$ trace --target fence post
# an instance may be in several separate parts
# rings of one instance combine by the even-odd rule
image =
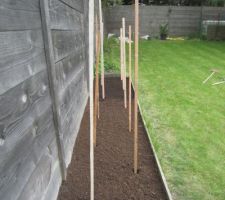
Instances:
[[[66,174],[67,172],[65,160],[65,154],[64,149],[62,132],[60,126],[60,122],[59,105],[59,100],[57,94],[57,92],[54,86],[56,85],[56,75],[54,58],[53,45],[51,35],[50,24],[49,7],[48,0],[41,0],[40,3],[41,13],[43,28],[43,36],[45,52],[46,56],[47,68],[49,83],[51,99],[52,99],[52,106],[54,123],[58,148],[58,154],[61,168],[61,172],[62,178],[64,181],[66,178]]]

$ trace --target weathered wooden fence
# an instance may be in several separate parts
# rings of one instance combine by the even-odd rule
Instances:
[[[187,36],[193,34],[199,33],[201,25],[202,20],[225,20],[225,7],[196,7],[174,6],[140,6],[140,34],[145,35],[149,34],[152,36],[159,36],[159,29],[160,25],[168,23],[170,36]],[[130,24],[134,28],[133,20],[134,18],[133,13],[133,6],[115,6],[117,7],[112,7],[106,10],[105,15],[105,19],[108,33],[114,33],[119,34],[119,29],[121,26],[121,21],[122,17],[125,17],[127,21],[127,25]]]
[[[15,200],[42,199],[47,200],[56,199],[61,182],[66,175],[66,170],[70,162],[73,148],[88,96],[87,75],[87,61],[86,56],[87,52],[88,16],[88,0],[1,0],[0,5],[0,200]]]

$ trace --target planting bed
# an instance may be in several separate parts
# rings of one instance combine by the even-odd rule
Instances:
[[[115,199],[120,200],[129,200],[127,199],[142,200],[160,199],[162,200],[167,199],[164,189],[153,154],[150,144],[140,117],[139,118],[139,172],[136,176],[133,172],[133,133],[128,132],[128,109],[125,111],[123,104],[123,93],[120,78],[106,78],[106,100],[101,102],[100,103],[100,119],[98,120],[97,135],[97,146],[95,149],[95,200],[111,200]],[[67,181],[62,184],[59,195],[58,200],[81,200],[90,199],[89,193],[90,189],[89,168],[89,111],[87,107],[85,112],[77,139],[71,164],[68,171]]]

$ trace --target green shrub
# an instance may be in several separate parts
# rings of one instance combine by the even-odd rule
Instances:
[[[161,24],[160,27],[160,38],[161,40],[165,40],[167,38],[168,34],[168,23],[164,24],[165,25]]]

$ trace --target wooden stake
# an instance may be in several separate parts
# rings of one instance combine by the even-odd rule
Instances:
[[[104,71],[104,28],[102,11],[102,0],[99,0],[99,10],[100,30],[101,50],[101,78],[102,94],[102,98],[105,99],[105,86]]]
[[[100,45],[101,39],[100,41],[101,35],[99,29],[97,33],[98,33],[97,37],[98,35],[98,43],[97,47],[98,45],[97,53],[97,57],[96,61],[97,59],[97,63],[96,67],[98,65],[96,72],[97,73],[96,75],[97,81],[98,79],[97,84],[97,102],[98,112],[97,116],[98,114],[98,120],[100,117],[100,103],[99,98],[100,100],[99,90],[100,86],[99,88],[99,70],[100,54],[100,47],[101,49]]]
[[[99,96],[98,99],[98,120],[100,117],[100,109]]]
[[[94,146],[96,146],[96,140],[97,124],[98,109],[99,102],[98,104],[99,100],[99,61],[100,55],[99,57],[100,51],[100,36],[98,23],[97,16],[96,17],[96,68],[95,72],[96,70],[95,76],[96,74],[95,79],[95,93],[94,110]]]
[[[139,0],[135,0],[135,78],[134,76],[135,84],[135,88],[134,107],[134,173],[137,174],[138,170],[138,63],[139,55],[138,57],[139,51],[138,53],[139,49]]]
[[[123,91],[125,89],[124,86],[124,69],[125,65],[124,67],[125,61],[124,62],[125,58],[124,55],[125,57],[124,50],[124,32],[125,20],[126,19],[122,18],[122,48],[123,62],[122,67],[123,65],[122,72],[123,76],[121,77],[123,77],[122,81],[123,87]]]
[[[90,106],[90,200],[94,200],[94,143],[93,139],[94,131],[94,122],[93,115],[94,117],[93,99],[94,101],[93,92],[93,80],[94,82],[93,73],[94,55],[93,56],[94,48],[94,4],[94,0],[89,0],[89,84],[90,102],[89,100]]]
[[[123,68],[124,72],[122,73],[124,74],[123,77],[123,81],[124,97],[124,107],[127,108],[127,96],[126,81],[126,37],[125,39],[126,35],[125,22],[125,18],[122,18],[123,34],[123,63],[124,61]]]
[[[123,32],[121,27],[120,30],[120,69],[121,77],[121,81],[123,81],[123,49],[122,45],[123,45],[122,41],[123,33],[122,35]]]
[[[102,98],[105,99],[105,76],[104,61],[104,24],[102,21],[102,25],[101,38],[102,38],[101,41],[102,39],[101,45],[102,43],[101,48],[101,59],[102,65],[101,63],[102,69],[102,82],[101,80],[102,84]]]
[[[98,24],[97,20],[97,16],[95,16],[95,83],[94,98],[94,114],[93,112],[94,120],[94,131],[93,142],[95,147],[96,145],[96,133],[97,121],[96,117],[97,109],[97,104],[96,106],[97,101],[96,96],[97,98],[96,91],[97,91],[96,86],[96,75],[97,59],[97,55],[96,57],[98,49],[97,46],[98,42],[97,31],[98,25],[96,24]]]
[[[131,99],[132,101],[131,97],[132,93],[131,88],[132,84],[131,86],[131,81],[132,77],[130,76],[132,76],[131,71],[131,64],[132,66],[131,61],[132,63],[131,58],[132,50],[131,46],[132,48],[131,43],[131,38],[132,40],[131,36],[132,32],[131,34],[131,26],[129,26],[129,131],[131,132],[132,127],[131,122],[131,111],[132,113],[131,106],[131,102],[132,104]]]

